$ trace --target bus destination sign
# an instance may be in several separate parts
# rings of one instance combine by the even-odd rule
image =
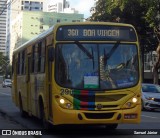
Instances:
[[[119,40],[126,41],[135,41],[137,40],[136,35],[134,29],[130,27],[120,26],[114,26],[96,25],[85,25],[79,26],[72,25],[68,26],[62,26],[58,28],[57,33],[57,38],[55,38],[59,41],[91,41],[89,40],[96,41],[100,41],[104,40],[109,41],[115,41]]]

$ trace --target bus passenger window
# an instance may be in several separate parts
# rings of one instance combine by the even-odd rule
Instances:
[[[35,49],[34,54],[34,72],[37,73],[38,71],[38,43],[37,45],[36,43],[35,47],[34,51]]]
[[[17,73],[19,76],[20,72],[20,53],[18,53],[18,57],[17,68]]]
[[[21,68],[21,74],[25,74],[26,69],[25,68],[26,59],[25,61],[26,58],[26,53],[25,49],[22,53]]]
[[[34,70],[34,61],[35,57],[34,53],[35,49],[35,44],[32,48],[32,67],[31,71],[33,74]]]
[[[38,60],[38,72],[42,71],[41,70],[40,68],[41,66],[41,55],[42,47],[42,43],[41,41],[38,45],[38,58],[37,56]]]
[[[40,72],[42,72],[43,74],[45,67],[45,39],[42,43],[41,52],[41,61]]]

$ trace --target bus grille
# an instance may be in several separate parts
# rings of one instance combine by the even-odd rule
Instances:
[[[117,94],[103,95],[99,95],[98,91],[97,93],[93,91],[81,91],[75,90],[77,91],[73,91],[73,105],[74,109],[79,110],[97,110],[97,105],[98,103],[102,103],[102,102],[106,104],[102,105],[102,109],[100,110],[112,109],[110,108],[114,109],[113,108],[117,109],[118,105],[113,103],[125,97],[127,95],[125,94]],[[111,103],[112,101],[112,105]]]
[[[113,117],[114,113],[84,113],[85,117],[89,119],[109,119]]]

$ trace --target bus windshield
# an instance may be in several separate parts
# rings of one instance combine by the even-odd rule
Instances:
[[[138,66],[138,57],[137,48],[135,44],[130,44],[110,43],[112,44],[104,43],[103,44],[97,43],[89,44],[85,43],[81,43],[77,43],[57,44],[56,51],[56,82],[61,86],[73,89],[84,89],[105,90],[109,90],[123,88],[127,88],[136,85],[138,82],[139,77]]]

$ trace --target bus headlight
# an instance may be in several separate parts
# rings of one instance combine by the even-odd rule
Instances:
[[[64,99],[60,99],[60,103],[63,104],[65,103],[65,100]]]
[[[62,108],[69,109],[73,109],[73,106],[71,102],[65,98],[62,97],[57,95],[58,96],[55,96],[57,102]]]
[[[125,103],[123,107],[124,108],[131,108],[135,107],[138,103],[138,99],[135,97],[132,98]]]
[[[137,98],[134,97],[132,100],[133,103],[136,103],[138,101]]]

